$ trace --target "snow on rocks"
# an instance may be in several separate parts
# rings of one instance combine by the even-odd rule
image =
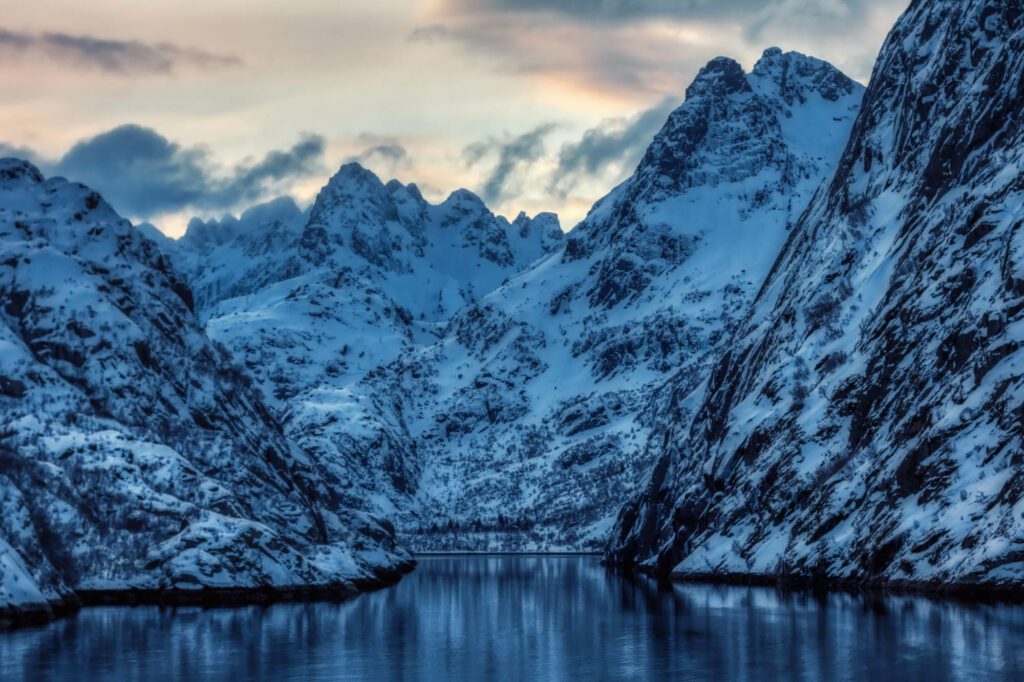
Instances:
[[[566,246],[455,316],[444,339],[390,366],[377,381],[379,397],[391,391],[406,396],[399,411],[415,443],[423,474],[408,541],[415,547],[471,549],[592,550],[602,546],[620,506],[652,466],[651,448],[666,425],[654,416],[669,409],[672,421],[688,419],[688,405],[666,390],[670,377],[678,376],[688,389],[672,386],[680,397],[697,388],[708,374],[711,360],[730,334],[815,189],[834,168],[857,111],[863,89],[828,64],[799,54],[770,50],[749,75],[733,60],[718,58],[703,69],[648,150],[633,176],[596,205],[587,219],[567,236]],[[812,129],[817,135],[793,133]]]
[[[416,446],[402,414],[393,411],[402,398],[358,388],[361,379],[441,338],[451,316],[562,245],[563,235],[556,217],[547,213],[531,218],[521,214],[512,222],[491,213],[476,195],[461,189],[437,205],[426,202],[416,186],[383,181],[358,164],[347,164],[326,184],[307,213],[247,226],[226,240],[185,238],[171,247],[174,260],[191,278],[196,292],[208,292],[199,311],[211,336],[231,350],[236,361],[246,368],[282,421],[287,436],[324,466],[318,485],[353,506],[390,517],[408,510],[421,478]]]
[[[646,492],[623,510],[610,543],[608,559],[683,577],[707,576],[995,590],[1018,587],[1024,565],[1024,490],[1021,486],[1021,288],[1015,262],[1024,201],[1024,16],[1016,3],[1003,0],[914,2],[886,41],[852,136],[833,179],[822,187],[792,234],[736,337],[719,356],[693,423],[679,424],[668,433]]]
[[[655,407],[675,400],[661,388],[676,373],[698,387],[818,184],[833,170],[859,105],[862,89],[831,66],[802,55],[772,50],[748,75],[733,60],[717,59],[701,73],[631,179],[596,206],[586,221],[563,240],[554,216],[519,217],[511,223],[493,216],[474,194],[460,190],[436,207],[425,202],[413,184],[385,183],[355,164],[344,166],[318,196],[293,247],[284,239],[277,245],[279,281],[202,310],[210,335],[223,343],[252,374],[281,415],[288,435],[320,461],[336,463],[324,484],[395,520],[401,537],[419,549],[594,549],[601,546],[620,505],[653,461],[647,441],[664,426],[651,418]],[[242,240],[262,240],[259,229],[217,248],[243,254]],[[245,257],[233,257],[240,272],[251,267]],[[687,405],[679,402],[678,419],[687,419]]]
[[[299,585],[351,592],[356,581],[373,582],[388,564],[394,570],[410,562],[384,523],[342,505],[338,497],[318,491],[318,464],[287,439],[250,381],[205,334],[193,311],[193,295],[157,245],[122,219],[92,190],[59,178],[44,179],[37,169],[20,160],[0,159],[0,416],[0,500],[3,504],[4,608],[13,612],[42,595],[51,608],[92,591],[207,589],[219,587],[275,589]],[[350,558],[332,565],[310,559],[328,550]],[[390,560],[361,561],[360,551],[379,548]]]

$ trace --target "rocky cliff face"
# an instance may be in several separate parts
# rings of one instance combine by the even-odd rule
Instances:
[[[120,218],[94,191],[59,178],[46,180],[28,163],[0,159],[0,459],[0,612],[7,615],[59,608],[84,593],[129,590],[189,592],[221,588],[311,588],[345,594],[360,584],[379,583],[410,560],[396,545],[391,526],[341,503],[341,496],[323,485],[322,465],[288,439],[251,381],[233,365],[226,352],[207,337],[193,311],[193,296],[156,245]]]
[[[608,559],[681,575],[790,576],[861,582],[1006,586],[1020,580],[1024,550],[1024,499],[1021,481],[1022,356],[1024,172],[1024,11],[1013,0],[916,0],[894,29],[883,49],[852,136],[834,176],[817,195],[795,229],[735,337],[719,357],[693,423],[675,423],[670,411],[660,417],[669,426],[648,490],[621,513],[610,544]]]
[[[857,111],[863,89],[822,61],[770,49],[749,75],[731,59],[714,60],[688,89],[686,102],[671,116],[633,176],[594,208],[587,220],[569,234],[566,246],[454,315],[441,340],[415,348],[351,387],[369,431],[350,447],[373,452],[383,440],[404,460],[418,463],[412,500],[395,505],[399,529],[413,546],[425,549],[594,549],[601,546],[622,502],[651,467],[648,441],[658,426],[649,415],[668,398],[661,389],[672,375],[684,376],[693,390],[709,374],[711,362],[750,301],[816,187],[834,168]]]

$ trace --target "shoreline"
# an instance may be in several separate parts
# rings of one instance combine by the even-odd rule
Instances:
[[[392,569],[380,569],[374,578],[364,578],[345,583],[318,585],[273,586],[182,589],[138,589],[82,590],[75,592],[73,597],[45,608],[35,608],[23,611],[12,609],[0,612],[0,633],[21,628],[43,626],[76,613],[81,609],[99,606],[159,606],[163,607],[198,606],[205,608],[231,608],[252,605],[267,605],[279,603],[324,602],[342,602],[367,593],[393,586],[417,566],[414,560],[399,565]]]
[[[0,633],[16,629],[43,626],[87,608],[101,606],[199,606],[205,608],[232,608],[250,605],[313,602],[343,602],[363,594],[394,586],[417,566],[415,558],[472,557],[601,557],[599,552],[493,552],[447,551],[443,552],[414,552],[414,560],[390,570],[382,570],[376,578],[329,585],[280,587],[172,589],[81,590],[63,602],[25,611],[8,610],[0,612]],[[935,581],[909,581],[833,579],[812,576],[729,573],[661,573],[649,568],[612,563],[600,560],[607,570],[627,575],[634,574],[669,584],[694,584],[756,587],[817,595],[840,594],[871,596],[906,596],[973,604],[1024,605],[1024,584],[946,583]]]
[[[599,552],[587,552],[581,551],[577,552],[567,551],[544,552],[542,551],[424,551],[420,552],[412,552],[414,557],[442,557],[449,556],[453,557],[462,556],[530,556],[553,557],[573,557],[590,556],[599,557],[603,555]]]
[[[661,573],[651,569],[601,561],[603,565],[611,570],[644,575],[655,580],[678,584],[695,584],[770,588],[786,592],[800,592],[822,595],[830,593],[876,596],[910,596],[962,603],[1024,605],[1024,584],[969,583],[965,582],[916,581],[876,579],[863,580],[796,575],[753,574],[735,573]]]

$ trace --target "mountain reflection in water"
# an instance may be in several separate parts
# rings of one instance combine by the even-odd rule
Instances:
[[[225,609],[134,607],[91,608],[47,626],[0,634],[0,679],[198,679],[485,680],[599,679],[858,680],[947,680],[1024,679],[1024,606],[972,605],[913,597],[869,597],[833,593],[823,597],[758,588],[693,585],[661,585],[647,578],[621,575],[601,567],[596,557],[540,556],[421,557],[418,569],[394,587],[341,603],[307,603]]]

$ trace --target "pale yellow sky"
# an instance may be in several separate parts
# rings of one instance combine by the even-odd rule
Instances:
[[[43,158],[57,160],[75,143],[126,123],[145,125],[186,149],[204,148],[210,164],[223,169],[295,144],[301,133],[317,134],[325,139],[322,169],[275,187],[308,202],[337,165],[367,149],[369,136],[401,145],[408,155],[396,163],[366,159],[378,174],[420,184],[433,200],[462,185],[479,192],[493,172],[501,145],[545,125],[546,134],[491,207],[502,213],[557,211],[566,229],[630,170],[631,156],[580,178],[565,197],[551,189],[559,149],[608,119],[628,118],[673,96],[678,101],[701,65],[717,55],[730,55],[749,67],[765,47],[776,45],[827,59],[862,81],[868,78],[871,60],[904,4],[890,0],[776,0],[767,3],[721,2],[710,12],[705,3],[683,0],[670,12],[611,18],[587,11],[588,3],[533,0],[289,0],[89,0],[0,0],[0,143],[29,148]],[[169,72],[123,73],[70,58],[41,36],[56,33],[174,48],[174,66]],[[185,207],[170,214],[147,216],[171,234],[179,232],[192,212],[208,214],[219,209]],[[462,150],[489,139],[494,154],[471,166]],[[210,64],[206,57],[232,58]]]

